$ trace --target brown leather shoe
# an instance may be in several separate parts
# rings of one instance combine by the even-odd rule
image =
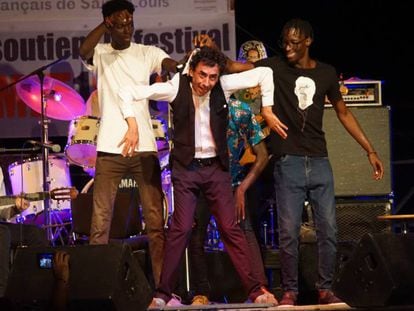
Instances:
[[[328,305],[337,304],[344,304],[344,302],[340,299],[334,295],[334,293],[330,290],[319,290],[318,293],[318,303],[321,304],[330,304]]]
[[[283,295],[281,300],[279,304],[279,306],[293,306],[297,304],[297,299],[298,293],[293,291],[285,291]]]
[[[201,295],[197,295],[193,297],[191,305],[209,305],[210,302],[207,296]]]

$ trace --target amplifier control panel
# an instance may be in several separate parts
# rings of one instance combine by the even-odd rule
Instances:
[[[340,81],[340,89],[344,102],[349,106],[382,106],[381,83],[383,83],[379,80],[365,80],[354,78],[349,79]],[[332,106],[328,101],[325,106]]]

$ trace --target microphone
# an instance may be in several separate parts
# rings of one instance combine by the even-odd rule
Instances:
[[[61,150],[61,148],[59,144],[53,144],[49,142],[46,142],[44,143],[32,140],[28,140],[27,143],[29,143],[33,145],[38,146],[44,147],[50,149],[54,152],[60,152]]]

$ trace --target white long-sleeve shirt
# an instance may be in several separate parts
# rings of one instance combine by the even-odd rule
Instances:
[[[259,67],[248,71],[220,76],[220,82],[227,102],[232,94],[238,90],[257,86],[261,87],[262,100],[263,106],[273,106],[273,93],[274,89],[273,78],[273,72],[270,68],[264,67]],[[133,101],[148,99],[172,102],[176,97],[178,93],[180,74],[176,74],[172,79],[166,82],[157,83],[150,85],[123,86],[118,94],[122,98],[121,105],[123,111],[127,111],[133,108]],[[207,158],[216,156],[216,148],[210,125],[210,108],[209,104],[210,98],[210,92],[202,96],[193,95],[193,99],[195,106],[195,158]]]
[[[134,117],[138,123],[139,143],[135,151],[156,151],[157,147],[152,127],[152,123],[148,105],[148,100],[144,99],[141,103],[131,105],[124,110],[119,97],[118,92],[122,86],[134,84],[149,84],[149,78],[152,73],[161,72],[161,64],[164,59],[169,57],[163,50],[157,47],[133,43],[127,49],[121,50],[116,50],[108,43],[99,43],[95,48],[93,60],[93,65],[85,64],[86,68],[94,72],[98,76],[97,86],[101,116],[97,141],[97,151],[110,152],[108,153],[121,154],[123,146],[117,146],[124,136],[128,128],[125,118]]]
[[[264,67],[259,67],[239,73],[224,75],[220,76],[220,81],[226,100],[237,90],[253,87],[259,85],[261,89],[262,101],[262,106],[273,106],[274,87],[273,80],[273,72],[270,68]],[[180,74],[176,74],[171,80],[165,82],[155,83],[151,85],[128,85],[121,87],[121,88],[118,94],[122,100],[122,110],[128,111],[128,109],[132,109],[133,101],[136,101],[145,99],[158,100],[172,102],[175,98],[178,92]]]

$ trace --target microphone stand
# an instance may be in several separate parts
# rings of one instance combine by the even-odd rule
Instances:
[[[43,71],[39,71],[37,74],[39,78],[40,84],[41,111],[41,124],[42,136],[41,134],[42,150],[43,184],[43,192],[49,192],[50,188],[49,168],[48,161],[49,155],[49,151],[47,147],[45,147],[45,143],[49,143],[48,138],[48,123],[50,123],[50,120],[46,119],[47,100],[44,93],[44,75]],[[46,198],[44,201],[44,218],[45,222],[44,225],[46,229],[48,239],[52,244],[54,246],[52,230],[50,224],[50,210],[49,212],[50,204],[50,199]]]
[[[49,192],[50,188],[49,168],[48,159],[49,155],[49,151],[45,144],[49,143],[48,138],[48,124],[51,121],[46,118],[47,103],[47,99],[44,93],[44,70],[63,60],[69,58],[70,54],[65,57],[59,59],[53,62],[39,68],[8,85],[0,89],[0,92],[26,79],[31,76],[36,75],[38,76],[40,83],[41,112],[41,119],[40,123],[41,127],[42,156],[43,180],[43,192]],[[54,239],[52,229],[50,225],[51,221],[49,207],[50,209],[50,199],[46,198],[44,200],[44,219],[45,221],[44,226],[46,230],[48,240],[51,242],[52,246],[54,246]]]

